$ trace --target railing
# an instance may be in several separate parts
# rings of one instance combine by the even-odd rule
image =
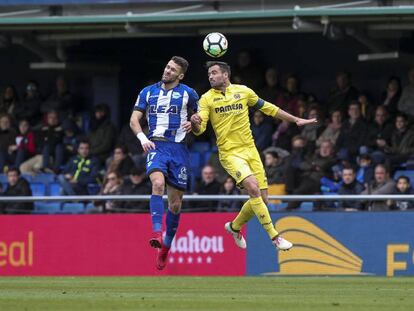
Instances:
[[[108,200],[113,201],[148,201],[151,196],[149,195],[83,195],[81,196],[10,196],[0,196],[0,202],[36,202],[40,201],[45,202],[82,201]],[[350,201],[372,201],[395,200],[414,200],[414,195],[268,195],[269,200],[292,201],[341,201],[345,200]],[[214,201],[227,200],[244,201],[250,198],[248,195],[183,195],[183,201]],[[166,194],[163,199],[167,199]]]

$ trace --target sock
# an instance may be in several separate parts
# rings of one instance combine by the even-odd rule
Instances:
[[[270,239],[274,239],[278,234],[278,233],[275,229],[273,223],[266,205],[265,204],[262,198],[263,197],[256,197],[254,198],[250,198],[250,205],[253,211],[259,220],[259,221],[268,234],[270,238]]]
[[[150,210],[152,222],[153,232],[158,232],[162,231],[162,219],[164,208],[164,204],[162,196],[158,195],[151,195],[150,202]]]
[[[167,212],[166,221],[166,226],[167,228],[163,243],[167,248],[170,248],[175,235],[179,224],[180,214],[181,213],[176,214],[172,213],[169,209]]]
[[[234,220],[232,221],[231,226],[233,230],[237,231],[241,230],[241,227],[251,219],[254,215],[254,213],[251,207],[250,202],[249,200],[245,202],[240,211]]]

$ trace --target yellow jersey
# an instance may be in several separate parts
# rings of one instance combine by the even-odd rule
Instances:
[[[198,113],[202,119],[202,123],[198,132],[193,131],[195,135],[200,135],[205,131],[207,123],[209,119],[217,137],[217,145],[220,152],[226,152],[234,148],[241,147],[250,147],[255,146],[250,126],[249,115],[248,111],[249,107],[255,107],[262,111],[264,114],[275,117],[278,112],[279,108],[274,105],[259,98],[257,94],[252,90],[244,85],[230,84],[226,89],[224,93],[220,90],[212,89],[203,94],[199,101]]]

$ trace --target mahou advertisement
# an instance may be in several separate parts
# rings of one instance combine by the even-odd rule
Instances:
[[[235,245],[232,236],[225,232],[223,224],[233,218],[235,214],[225,213],[197,213],[195,214],[183,214],[178,232],[171,248],[167,266],[164,271],[158,271],[155,267],[156,250],[151,248],[148,243],[151,233],[151,225],[150,216],[145,214],[125,215],[38,215],[0,216],[0,275],[163,275],[246,275],[246,253]]]

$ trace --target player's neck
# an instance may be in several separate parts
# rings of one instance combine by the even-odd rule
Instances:
[[[164,90],[169,90],[175,88],[179,83],[179,81],[175,81],[170,83],[165,83],[163,82],[161,86]]]

